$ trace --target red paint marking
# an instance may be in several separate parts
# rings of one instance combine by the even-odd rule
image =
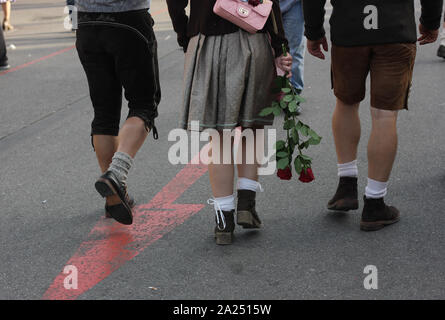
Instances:
[[[48,59],[66,52],[71,50],[75,48],[75,46],[74,45],[69,47],[52,53],[46,56],[40,58],[21,65],[2,72],[0,72],[0,76],[16,71],[23,69],[29,66],[33,65],[37,63]]]
[[[197,204],[173,204],[177,199],[203,175],[207,172],[207,166],[202,164],[196,165],[189,164],[180,171],[173,180],[166,185],[148,204],[137,206],[134,211],[134,223],[129,227],[109,220],[103,219],[97,223],[88,236],[87,240],[82,243],[74,255],[66,264],[75,266],[78,270],[78,289],[67,290],[64,286],[64,280],[67,275],[62,272],[57,276],[43,297],[43,299],[56,300],[73,300],[93,287],[127,262],[136,256],[149,246],[202,209],[205,205]],[[205,145],[200,154],[208,153],[209,145]]]

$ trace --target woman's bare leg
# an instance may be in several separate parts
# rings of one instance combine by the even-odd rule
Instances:
[[[231,155],[230,153],[231,164],[224,164],[224,150],[223,146],[224,136],[226,137],[226,141],[230,138],[230,133],[224,133],[224,135],[221,131],[218,137],[212,137],[212,147],[211,153],[212,159],[211,163],[209,165],[209,174],[212,191],[214,197],[217,198],[225,197],[233,195],[234,177],[234,172],[233,155],[232,148],[230,148]],[[219,141],[215,141],[215,139],[219,139]],[[213,148],[218,148],[218,150],[214,149]],[[213,157],[218,157],[216,159]]]

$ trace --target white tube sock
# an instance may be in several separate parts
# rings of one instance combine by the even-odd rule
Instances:
[[[357,160],[355,160],[353,161],[348,163],[340,164],[336,165],[338,166],[338,176],[341,177],[358,177],[358,171]]]
[[[388,182],[382,182],[378,181],[368,178],[368,184],[366,188],[365,194],[366,198],[371,199],[379,199],[385,197],[387,193],[387,190]]]
[[[237,190],[249,190],[254,192],[263,191],[261,184],[258,182],[257,181],[246,178],[240,177],[237,182]]]
[[[225,217],[222,211],[230,211],[235,210],[235,197],[232,193],[232,195],[226,197],[214,198],[208,200],[207,203],[214,206],[216,217],[217,225],[220,230],[224,230],[225,229],[227,225],[225,219]]]
[[[235,195],[231,195],[226,197],[215,198],[212,200],[215,200],[211,203],[209,204],[214,204],[215,210],[221,209],[223,211],[230,211],[235,209]]]

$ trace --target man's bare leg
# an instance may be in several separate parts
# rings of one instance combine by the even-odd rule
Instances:
[[[358,111],[359,109],[359,104],[350,105],[346,104],[339,99],[337,99],[337,104],[333,115],[332,124],[333,132],[335,143],[338,161],[339,164],[348,163],[357,159],[357,151],[361,135],[361,125]]]
[[[372,124],[372,130],[368,146],[368,177],[371,179],[382,182],[388,182],[396,156],[398,144],[397,125],[398,111],[390,111],[371,108]]]
[[[397,151],[398,142],[397,129],[397,123],[398,111],[390,111],[371,108],[372,124],[372,130],[370,139],[368,145],[368,182],[365,193],[365,202],[362,216],[361,229],[365,231],[376,231],[388,225],[398,222],[400,218],[400,213],[395,207],[387,206],[385,203],[384,198],[387,193],[387,188],[388,182],[393,166]]]
[[[93,135],[93,143],[95,150],[98,162],[102,173],[105,173],[108,169],[112,161],[113,156],[117,150],[118,146],[118,137],[114,136],[104,135]]]
[[[345,103],[338,98],[332,121],[332,125],[338,162],[338,168],[339,184],[335,195],[328,203],[328,209],[338,211],[346,211],[358,209],[357,177],[358,175],[357,160],[357,152],[361,134],[361,127],[359,115],[359,103],[351,105]]]

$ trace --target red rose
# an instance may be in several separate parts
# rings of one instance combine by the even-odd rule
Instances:
[[[257,6],[263,2],[260,0],[249,0],[248,3],[253,6]]]
[[[288,167],[285,169],[278,169],[277,174],[278,177],[282,180],[291,180],[292,176],[292,172],[290,168]]]
[[[300,175],[299,180],[304,183],[309,183],[316,179],[315,178],[313,172],[311,168],[309,168],[306,170],[303,169]]]

